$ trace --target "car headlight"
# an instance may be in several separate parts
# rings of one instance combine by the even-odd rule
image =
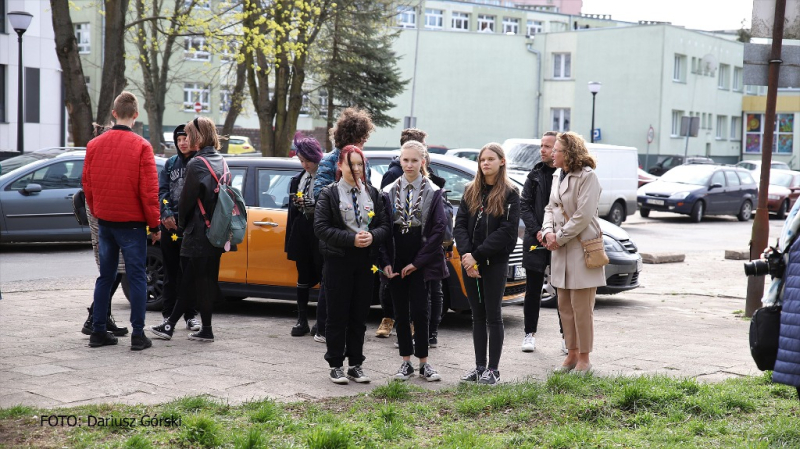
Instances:
[[[691,192],[685,191],[681,192],[679,192],[675,193],[670,196],[670,199],[684,199],[688,196],[689,196]]]
[[[603,238],[604,245],[604,249],[607,253],[610,252],[623,252],[625,251],[621,244],[612,238],[608,236],[604,235]]]
[[[768,199],[771,200],[779,200],[780,198],[780,196],[778,195],[768,195]]]

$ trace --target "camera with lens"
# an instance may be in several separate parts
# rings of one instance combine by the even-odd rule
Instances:
[[[777,277],[782,279],[786,267],[784,259],[784,254],[776,249],[775,247],[771,247],[771,251],[765,255],[765,259],[754,260],[754,261],[744,263],[744,269],[746,276],[763,276],[768,274],[773,278]]]

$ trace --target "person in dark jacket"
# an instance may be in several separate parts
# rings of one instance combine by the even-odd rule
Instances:
[[[549,199],[552,183],[552,176],[556,169],[553,162],[552,152],[558,132],[546,131],[541,139],[541,162],[537,163],[528,175],[523,190],[520,202],[521,217],[525,225],[525,233],[523,241],[523,265],[526,270],[526,292],[524,302],[524,337],[522,345],[522,352],[531,352],[535,350],[535,335],[537,331],[541,301],[541,295],[545,271],[550,262],[550,251],[541,243],[541,230],[544,217],[544,211]],[[565,348],[562,338],[562,353]]]
[[[317,201],[314,222],[314,231],[320,242],[320,251],[324,258],[324,275],[327,300],[326,344],[327,348],[325,359],[331,368],[330,381],[339,384],[347,384],[350,378],[357,382],[369,382],[370,378],[363,372],[362,365],[364,360],[363,347],[366,323],[372,296],[374,276],[380,246],[388,236],[389,226],[379,190],[365,183],[365,158],[361,150],[352,144],[342,148],[338,165],[340,179],[323,189]],[[350,367],[345,374],[343,364],[346,357]]]
[[[298,322],[291,329],[291,336],[303,336],[310,332],[307,310],[311,288],[320,282],[322,271],[322,258],[319,252],[319,244],[313,230],[314,212],[314,206],[313,187],[318,167],[323,153],[320,143],[314,137],[304,137],[299,131],[294,138],[293,145],[296,150],[296,154],[304,169],[290,180],[289,192],[292,203],[288,213],[285,241],[285,251],[289,260],[295,261],[298,273],[297,288]]]
[[[772,376],[774,382],[796,387],[800,399],[800,288],[795,280],[800,278],[800,239],[795,239],[787,251],[788,261],[784,276],[785,281],[783,290],[777,356]],[[785,228],[792,227],[796,232],[797,226],[796,222],[798,214],[796,205],[786,220]],[[783,236],[787,235],[787,231],[783,230]]]
[[[166,161],[165,167],[159,175],[159,203],[161,211],[161,249],[164,265],[164,283],[162,293],[164,300],[162,315],[165,320],[171,315],[179,295],[183,295],[187,292],[180,288],[182,277],[182,272],[180,266],[180,251],[183,238],[183,229],[178,227],[178,203],[185,183],[186,167],[198,148],[190,148],[185,130],[185,125],[181,124],[173,132],[173,139],[179,152]],[[200,330],[201,324],[196,318],[197,314],[193,307],[188,307],[184,315],[187,329],[194,331]]]
[[[384,245],[382,265],[384,274],[388,280],[395,311],[399,349],[402,363],[394,378],[405,381],[416,373],[410,362],[410,355],[414,355],[420,360],[419,375],[427,381],[437,381],[442,378],[428,362],[429,314],[428,286],[429,282],[447,277],[448,272],[441,243],[447,227],[447,223],[441,189],[429,182],[425,165],[425,146],[417,141],[409,141],[402,146],[400,160],[404,173],[398,180],[383,189],[384,203],[388,217],[393,224],[391,232]],[[411,317],[416,325],[412,344]]]
[[[498,143],[489,143],[482,148],[478,158],[479,168],[474,181],[467,185],[455,220],[454,235],[461,257],[464,283],[473,316],[473,341],[477,367],[462,376],[461,381],[492,385],[500,380],[499,364],[504,336],[501,305],[506,282],[509,257],[516,244],[519,222],[519,193],[507,178],[505,153]],[[489,355],[487,364],[487,342]]]
[[[220,146],[215,124],[208,117],[197,117],[185,127],[190,146],[201,148],[187,165],[185,184],[178,205],[178,226],[185,230],[180,252],[183,277],[181,288],[188,292],[184,295],[179,297],[170,317],[163,323],[150,329],[154,334],[165,339],[171,339],[175,324],[188,307],[190,298],[194,297],[201,316],[202,326],[200,330],[189,334],[189,339],[204,342],[213,342],[212,320],[213,304],[219,293],[218,279],[220,260],[223,250],[211,244],[206,235],[206,220],[211,221],[216,207],[218,182],[229,170],[221,154],[217,151]],[[204,217],[197,202],[201,202],[206,213]]]

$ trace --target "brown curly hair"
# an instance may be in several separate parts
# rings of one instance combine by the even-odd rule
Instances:
[[[561,151],[564,157],[564,167],[561,169],[566,173],[580,171],[583,167],[588,166],[595,170],[596,162],[593,156],[588,152],[583,137],[574,132],[566,132],[558,134],[557,141],[561,143]]]
[[[416,141],[424,144],[428,133],[416,128],[407,128],[402,131],[400,141],[401,146],[410,141]]]
[[[334,128],[330,129],[330,136],[333,141],[336,148],[342,149],[348,145],[359,145],[365,143],[374,128],[370,115],[367,111],[357,108],[347,108],[341,112]]]

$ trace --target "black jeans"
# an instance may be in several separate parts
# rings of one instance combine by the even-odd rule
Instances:
[[[320,282],[322,268],[321,261],[316,261],[312,258],[296,261],[296,266],[298,271],[297,290],[298,318],[307,319],[307,311],[310,293],[310,289]]]
[[[538,332],[537,331],[541,305],[541,292],[544,280],[544,272],[539,272],[534,270],[526,269],[526,292],[524,300],[524,306],[523,310],[524,316],[524,330],[525,334]],[[560,313],[556,307],[560,332],[563,336],[563,331],[560,318]]]
[[[316,319],[317,333],[322,336],[326,336],[327,307],[327,296],[324,275],[324,262],[323,265],[323,273],[321,281],[320,279],[316,313]]]
[[[404,278],[398,276],[390,280],[389,284],[394,304],[397,334],[400,355],[404,357],[413,355],[420,359],[428,357],[428,327],[429,319],[428,310],[429,306],[427,286],[422,271],[417,270]],[[415,332],[413,336],[414,343],[412,345],[412,337],[410,325],[411,320],[415,323]],[[399,264],[396,269],[398,271],[402,269]]]
[[[325,331],[327,351],[324,357],[331,367],[341,367],[346,357],[350,366],[360,365],[364,362],[363,348],[366,326],[373,290],[374,275],[371,270],[373,263],[369,248],[348,248],[344,257],[326,257],[324,265],[324,277],[327,308],[327,317]]]
[[[168,320],[172,323],[176,323],[187,309],[191,306],[190,301],[194,298],[200,314],[203,328],[210,328],[212,319],[213,307],[214,302],[218,299],[219,291],[218,279],[221,254],[216,256],[198,257],[181,257],[181,267],[183,271],[181,289],[184,293],[179,296],[175,306]]]
[[[163,260],[164,270],[163,301],[162,316],[166,318],[170,317],[177,301],[179,295],[185,295],[185,290],[181,288],[182,282],[182,274],[180,252],[182,240],[182,231],[174,230],[169,230],[161,225],[161,249]],[[184,319],[188,320],[196,317],[197,313],[193,307],[189,306],[184,314]],[[177,240],[172,239],[173,235],[179,236]]]
[[[442,289],[442,280],[433,280],[428,282],[428,314],[430,318],[429,321],[429,336],[432,336],[438,333],[438,329],[444,312],[443,307],[443,301],[444,297]]]
[[[389,280],[385,277],[380,275],[379,295],[380,303],[383,313],[383,318],[388,318],[394,320],[395,318],[393,302],[391,292],[389,285]],[[384,267],[379,267],[382,269]]]
[[[497,370],[499,365],[504,337],[504,327],[502,317],[501,305],[506,283],[508,264],[508,259],[504,262],[499,262],[483,265],[478,269],[482,278],[470,278],[462,266],[462,273],[472,313],[473,325],[473,341],[475,354],[476,366],[484,366]],[[487,366],[487,343],[489,356]]]

